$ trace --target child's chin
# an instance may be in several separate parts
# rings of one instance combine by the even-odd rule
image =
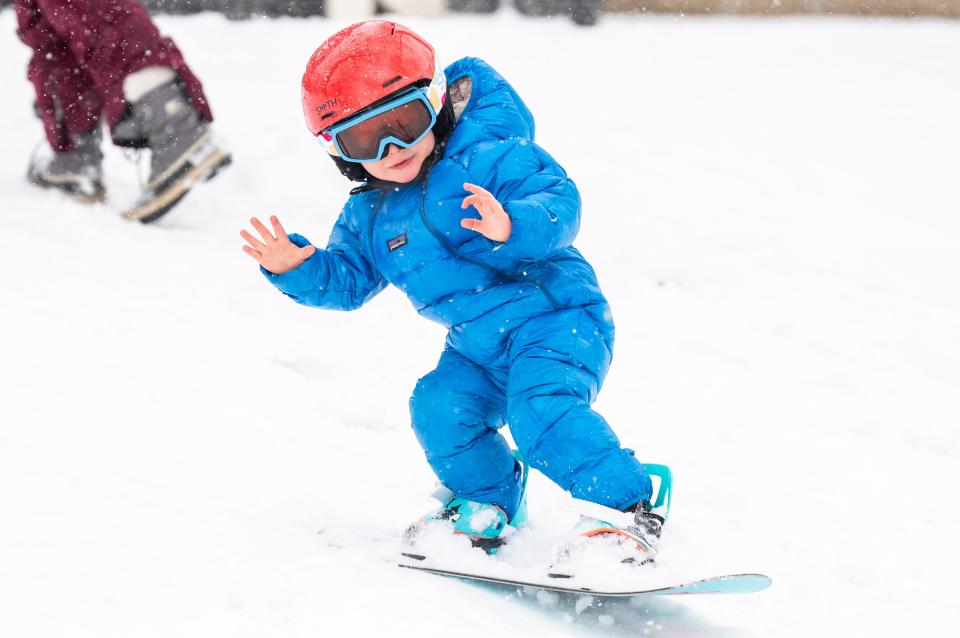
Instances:
[[[400,170],[392,171],[388,181],[399,183],[408,183],[414,180],[419,173],[422,162],[417,162]]]

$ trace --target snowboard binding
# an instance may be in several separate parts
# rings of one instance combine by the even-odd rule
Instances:
[[[426,556],[418,548],[427,530],[443,525],[448,526],[453,534],[466,536],[473,547],[478,548],[489,554],[495,554],[515,530],[523,526],[527,521],[526,487],[529,466],[515,453],[520,462],[522,471],[520,504],[512,520],[503,509],[497,505],[477,502],[459,497],[446,487],[441,486],[431,495],[442,503],[441,507],[425,515],[406,529],[402,538],[402,555],[415,560],[425,560]]]
[[[592,554],[599,553],[604,556],[603,562],[609,562],[609,558],[619,558],[620,564],[641,566],[654,564],[662,527],[668,518],[672,495],[672,473],[668,466],[655,464],[644,464],[653,481],[653,493],[649,500],[641,501],[624,512],[579,500],[575,509],[582,515],[572,531],[573,537],[558,548],[554,564],[549,573],[550,578],[571,578],[575,563],[590,563]]]

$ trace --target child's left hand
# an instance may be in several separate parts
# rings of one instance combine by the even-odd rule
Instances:
[[[472,193],[463,200],[461,208],[467,208],[472,204],[480,215],[482,219],[465,218],[461,220],[461,225],[465,228],[478,232],[489,239],[502,243],[507,241],[512,231],[512,221],[500,203],[491,193],[479,186],[468,183],[464,183],[464,189]]]

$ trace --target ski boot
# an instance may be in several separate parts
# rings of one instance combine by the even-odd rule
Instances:
[[[103,156],[100,145],[102,137],[99,123],[89,132],[74,138],[74,150],[67,152],[51,152],[45,141],[39,144],[30,161],[27,177],[30,182],[39,187],[59,190],[77,201],[84,203],[99,203],[105,200],[105,189],[103,184],[101,167]]]
[[[511,535],[527,522],[526,485],[528,470],[526,463],[521,461],[521,494],[520,503],[516,513],[511,520],[504,510],[497,505],[477,502],[459,497],[442,485],[432,496],[442,503],[441,507],[427,514],[407,528],[402,537],[402,555],[417,560],[424,560],[423,548],[418,546],[426,533],[440,526],[446,526],[453,534],[466,536],[473,547],[479,548],[488,554],[495,554]]]
[[[650,500],[640,501],[623,512],[591,503],[579,502],[577,508],[582,514],[572,531],[574,538],[561,545],[549,574],[553,578],[570,578],[577,569],[574,564],[591,562],[586,556],[598,550],[607,558],[611,556],[619,558],[620,563],[628,565],[650,565],[654,563],[662,528],[669,515],[672,485],[672,474],[669,468],[663,465],[644,464],[654,483],[653,495]]]
[[[155,88],[132,103],[129,115],[114,126],[112,133],[113,141],[121,146],[151,149],[150,172],[142,194],[133,207],[124,213],[125,217],[147,223],[154,221],[164,215],[184,197],[195,183],[211,179],[231,162],[231,156],[214,140],[208,123],[204,121],[189,102],[178,80],[174,79]]]

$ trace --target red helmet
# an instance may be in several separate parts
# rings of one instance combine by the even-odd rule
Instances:
[[[308,61],[302,80],[302,103],[307,126],[314,135],[400,89],[423,80],[430,81],[434,79],[438,64],[434,48],[420,36],[404,26],[389,21],[373,20],[351,25],[330,37],[316,50]]]

